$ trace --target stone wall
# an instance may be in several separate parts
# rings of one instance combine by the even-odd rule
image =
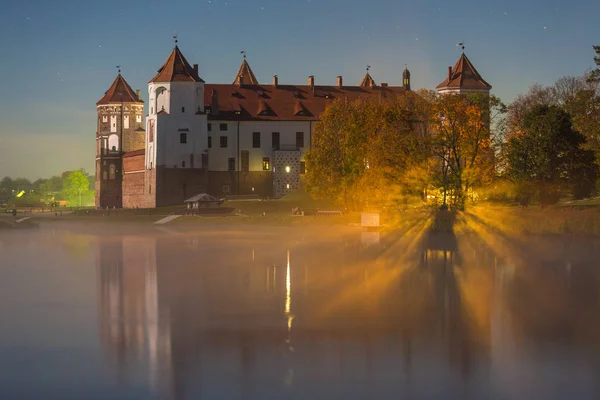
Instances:
[[[275,198],[279,198],[298,189],[300,186],[300,161],[301,155],[300,151],[274,151],[273,170],[275,171],[273,174],[273,192]]]
[[[202,168],[166,168],[162,166],[154,169],[155,177],[155,186],[152,190],[155,197],[155,207],[159,207],[177,205],[184,205],[184,200],[197,194],[207,192],[208,188],[208,172]]]
[[[208,171],[209,179],[208,193],[214,196],[221,197],[228,194],[233,195],[237,195],[256,194],[262,197],[272,197],[272,175],[271,171],[254,171],[248,172],[226,171]]]

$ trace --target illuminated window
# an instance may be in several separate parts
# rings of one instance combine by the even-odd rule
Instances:
[[[291,169],[289,166],[286,166],[285,169],[286,173],[289,173]]]
[[[267,171],[270,170],[270,159],[268,158],[263,158],[263,170]]]

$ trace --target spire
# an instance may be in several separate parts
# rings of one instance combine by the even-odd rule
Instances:
[[[370,65],[367,65],[366,70],[367,71],[360,84],[361,87],[372,87],[376,86],[376,84],[374,80],[371,76],[369,72],[371,67]]]
[[[197,72],[187,61],[179,49],[177,43],[177,39],[175,35],[174,37],[176,45],[165,62],[160,68],[157,73],[148,83],[157,82],[204,82],[199,76]]]
[[[246,55],[244,51],[242,51],[243,56],[243,60],[238,72],[234,80],[233,84],[240,85],[242,84],[247,85],[257,85],[259,84],[253,72],[246,59]]]
[[[402,75],[403,75],[403,88],[408,91],[412,90],[411,89],[410,80],[410,72],[408,69],[406,64],[405,63],[405,68]]]
[[[104,96],[95,104],[99,105],[101,104],[116,103],[143,103],[143,101],[137,96],[135,92],[125,80],[120,73],[120,67],[119,67],[119,72],[112,84],[106,92]]]
[[[372,87],[376,86],[376,84],[374,80],[369,73],[368,71],[360,83],[361,88],[362,87]]]
[[[485,90],[491,90],[492,86],[484,80],[468,58],[463,52],[454,66],[453,68],[449,67],[448,75],[445,80],[436,87],[438,90],[449,89]]]

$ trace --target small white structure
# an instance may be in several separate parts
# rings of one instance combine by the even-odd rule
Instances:
[[[220,206],[224,201],[224,199],[219,199],[205,193],[201,193],[190,198],[184,201],[187,205],[188,210],[196,210],[200,208],[215,208]]]
[[[380,217],[379,213],[361,213],[361,226],[364,227],[379,227],[380,225]]]

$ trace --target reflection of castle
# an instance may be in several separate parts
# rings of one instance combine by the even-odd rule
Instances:
[[[103,340],[118,365],[133,364],[136,359],[145,366],[156,389],[175,398],[196,398],[217,393],[223,398],[236,398],[242,393],[252,398],[285,397],[286,390],[301,386],[308,396],[316,393],[333,397],[349,393],[368,395],[375,388],[388,394],[433,395],[432,381],[447,397],[463,393],[456,380],[485,389],[490,386],[489,374],[512,378],[510,359],[518,349],[513,332],[519,315],[511,311],[508,297],[518,289],[513,270],[488,253],[469,248],[456,252],[429,250],[424,265],[418,254],[405,258],[405,247],[383,238],[387,250],[370,259],[359,257],[355,241],[332,239],[310,242],[275,234],[251,238],[245,233],[213,233],[200,236],[125,237],[100,243],[98,256],[100,324]]]
[[[410,374],[425,375],[436,366],[440,357],[454,359],[453,353],[467,354],[468,363],[481,358],[482,350],[463,338],[467,328],[459,317],[461,304],[456,291],[439,291],[445,278],[431,261],[430,270],[409,267],[409,271],[400,278],[395,275],[401,266],[385,262],[381,266],[366,260],[355,261],[353,250],[341,242],[309,247],[304,251],[300,245],[291,245],[231,238],[207,242],[205,237],[167,237],[129,238],[101,243],[98,255],[100,309],[102,338],[121,366],[138,359],[146,365],[158,389],[175,397],[217,390],[226,398],[229,391],[259,394],[266,388],[308,383],[317,390],[330,390],[330,383],[357,379],[359,387],[390,387],[390,391],[403,390],[401,382],[391,383],[386,379],[391,370],[406,380]]]

